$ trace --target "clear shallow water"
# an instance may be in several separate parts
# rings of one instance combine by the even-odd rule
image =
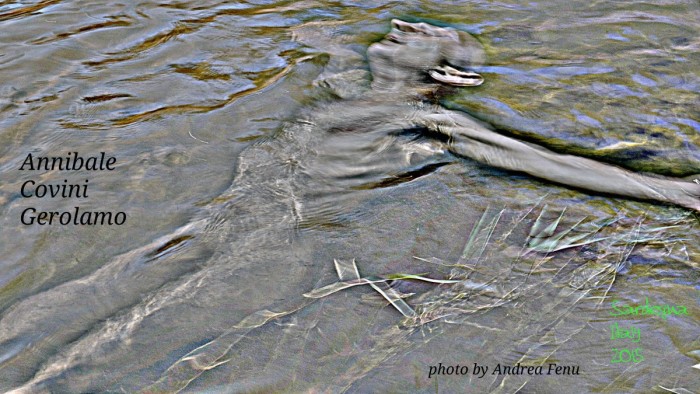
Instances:
[[[0,65],[0,203],[2,207],[0,285],[0,387],[54,392],[129,391],[339,391],[512,392],[521,386],[525,392],[627,392],[700,387],[700,377],[691,366],[698,363],[698,221],[681,208],[582,193],[491,168],[444,153],[433,137],[392,132],[391,124],[352,124],[353,128],[336,128],[362,104],[341,101],[313,82],[342,71],[366,68],[365,47],[388,31],[391,17],[447,24],[474,33],[488,51],[484,85],[457,93],[446,102],[515,135],[558,149],[646,171],[681,176],[700,173],[698,150],[698,3],[541,2],[524,4],[503,2],[339,2],[141,3],[133,6],[54,2],[1,4]],[[339,280],[332,260],[356,260],[362,276],[408,273],[461,280],[460,284],[393,283],[420,318],[405,318],[368,286],[353,287],[316,300],[303,295]],[[427,378],[430,364],[579,364],[581,376],[444,376]],[[67,211],[77,204],[86,209],[124,211],[129,217],[124,226],[22,226],[18,219],[25,208]],[[116,171],[99,173],[17,171],[27,154],[64,156],[69,150],[87,154],[104,151],[118,158]],[[91,179],[89,199],[22,199],[19,188],[28,178],[57,183]],[[575,226],[587,245],[546,254],[529,237],[537,223],[551,223],[564,211],[558,231]],[[644,362],[611,364],[612,348],[632,342],[610,340],[611,323],[640,327]],[[652,305],[686,305],[688,316],[611,318],[611,300],[641,306],[647,297]],[[370,103],[363,111],[387,111]]]

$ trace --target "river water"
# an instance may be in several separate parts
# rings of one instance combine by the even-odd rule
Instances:
[[[400,1],[228,1],[111,3],[48,1],[0,2],[0,246],[0,390],[27,392],[300,392],[699,392],[700,358],[700,225],[696,214],[679,207],[581,192],[481,164],[447,153],[438,137],[395,128],[381,116],[401,107],[348,99],[366,81],[365,50],[389,30],[392,17],[449,26],[471,33],[485,46],[484,85],[456,91],[440,104],[473,115],[504,133],[565,153],[577,154],[637,171],[679,177],[700,174],[700,4],[696,1]],[[125,212],[125,224],[93,226],[23,224],[23,211],[62,212],[76,208],[87,211]],[[65,156],[70,154],[116,157],[115,170],[20,170],[28,157]],[[35,185],[88,184],[88,197],[28,197],[22,186],[31,179]],[[499,374],[495,368],[516,365],[542,367],[544,373]],[[466,375],[437,373],[439,365],[469,367]],[[571,374],[548,373],[551,364],[570,367]],[[342,122],[363,113],[373,122]],[[490,368],[485,375],[474,375],[474,365]],[[360,285],[342,288],[338,280]]]

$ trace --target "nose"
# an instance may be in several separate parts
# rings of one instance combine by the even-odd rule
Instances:
[[[401,31],[402,30],[402,26],[405,26],[407,23],[398,19],[392,19],[391,23],[391,27],[394,29]]]
[[[403,32],[413,33],[418,32],[425,33],[425,29],[420,25],[424,24],[416,24],[403,21],[396,19],[391,20],[391,25],[393,29]]]

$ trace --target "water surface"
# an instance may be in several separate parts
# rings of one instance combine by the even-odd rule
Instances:
[[[481,87],[460,90],[441,103],[493,124],[502,132],[563,152],[578,154],[640,171],[679,177],[700,173],[699,6],[696,1],[619,2],[349,1],[147,2],[105,5],[94,1],[0,2],[0,246],[0,389],[57,392],[173,391],[256,392],[603,392],[698,391],[700,352],[698,291],[700,230],[696,216],[682,208],[580,192],[486,166],[447,153],[436,137],[378,122],[333,128],[359,108],[379,120],[385,107],[339,98],[321,82],[340,72],[367,70],[365,50],[388,31],[392,17],[450,26],[472,33],[487,49],[488,63],[478,70],[487,80]],[[303,296],[340,280],[333,260],[348,268],[354,258],[363,278],[410,274],[459,283],[396,280],[390,283],[416,315],[405,317],[369,285],[352,287],[316,299]],[[78,205],[86,210],[125,211],[129,217],[123,226],[26,226],[19,223],[22,210],[67,211]],[[580,365],[579,376],[427,376],[430,365],[514,365]],[[18,171],[27,155],[63,156],[74,150],[86,155],[104,152],[117,158],[117,170],[109,172]],[[23,198],[19,189],[29,178],[48,183],[91,181],[89,199]],[[613,299],[625,305],[681,305],[688,315],[611,317]],[[610,340],[613,323],[640,328],[641,341]],[[612,363],[615,348],[642,348],[643,362]],[[338,80],[351,89],[368,81],[347,79]]]

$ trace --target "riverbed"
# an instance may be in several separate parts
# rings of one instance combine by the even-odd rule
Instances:
[[[438,104],[487,122],[499,132],[562,153],[579,155],[639,172],[679,178],[700,174],[700,6],[697,1],[371,1],[183,1],[110,3],[51,1],[0,2],[0,270],[0,390],[27,392],[519,392],[697,392],[700,388],[700,284],[700,220],[686,208],[575,190],[452,155],[437,137],[381,123],[382,106],[346,98],[369,83],[366,49],[389,31],[392,18],[452,27],[472,34],[485,48],[487,61],[474,69],[484,77],[483,85],[455,90]],[[21,167],[32,157],[114,158],[112,168]],[[63,211],[125,213],[122,224],[61,222]],[[331,128],[351,112],[377,114],[378,122]],[[37,185],[80,185],[80,193],[54,196]],[[53,222],[23,221],[24,212],[48,212]]]

